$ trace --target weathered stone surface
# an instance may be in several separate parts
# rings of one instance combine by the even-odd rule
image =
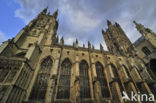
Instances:
[[[155,81],[151,76],[146,66],[141,58],[137,57],[135,49],[132,44],[118,23],[112,24],[108,20],[108,28],[105,33],[104,29],[102,33],[108,47],[109,51],[102,50],[104,46],[100,45],[100,50],[95,50],[89,41],[87,49],[84,44],[82,48],[78,46],[78,41],[77,39],[73,46],[64,44],[63,36],[59,44],[57,33],[58,23],[57,19],[58,11],[56,11],[53,15],[47,14],[47,7],[33,20],[24,28],[21,30],[15,38],[3,43],[0,47],[0,103],[124,103],[122,100],[122,92],[125,91],[129,93],[132,89],[136,94],[138,91],[145,92],[149,94],[153,92],[155,88]],[[151,82],[153,84],[151,87]],[[130,47],[133,47],[131,50]]]

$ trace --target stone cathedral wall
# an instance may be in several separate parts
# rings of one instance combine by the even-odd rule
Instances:
[[[144,64],[142,60],[127,50],[130,44],[131,46],[130,41],[125,45],[126,40],[123,40],[120,44],[120,40],[116,40],[117,45],[113,42],[114,38],[107,39],[110,51],[106,51],[105,52],[101,44],[99,50],[94,49],[88,41],[88,47],[82,46],[84,47],[78,47],[78,41],[74,42],[73,45],[66,45],[65,46],[63,36],[59,43],[57,34],[58,23],[57,18],[57,11],[52,15],[46,13],[48,9],[44,9],[40,14],[25,27],[20,31],[16,37],[5,42],[0,46],[0,103],[128,103],[122,99],[123,91],[127,93],[129,97],[132,91],[135,93],[141,92],[140,93],[152,94],[154,87],[151,88],[151,84],[155,82],[148,73],[147,68]],[[109,27],[116,31],[117,35],[121,33],[123,38],[129,40],[125,35],[118,23],[113,26],[109,22]],[[110,28],[103,34],[109,38]],[[118,50],[118,54],[114,52]],[[116,27],[117,25],[118,29]]]

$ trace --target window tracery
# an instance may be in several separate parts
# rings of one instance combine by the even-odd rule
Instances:
[[[104,74],[104,69],[101,63],[100,62],[96,62],[96,66],[97,80],[100,82],[101,86],[101,90],[103,98],[107,98],[110,97],[109,89],[108,88],[106,78]]]
[[[39,72],[37,76],[37,78],[32,91],[31,94],[30,99],[39,100],[43,100],[45,97],[46,92],[48,84],[48,80],[50,75],[50,71],[52,67],[52,63],[53,63],[50,57],[48,57],[42,61]]]
[[[87,62],[84,60],[83,59],[79,65],[80,71],[80,98],[90,98],[90,90],[89,81],[88,68],[89,68]]]
[[[68,60],[70,59],[66,59],[62,62],[60,76],[58,88],[57,98],[60,99],[68,99],[70,96],[70,85],[71,71],[71,67],[72,65],[70,61]]]

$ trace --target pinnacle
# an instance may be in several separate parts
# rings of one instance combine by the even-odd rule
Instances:
[[[107,25],[112,25],[111,22],[112,21],[107,20]]]

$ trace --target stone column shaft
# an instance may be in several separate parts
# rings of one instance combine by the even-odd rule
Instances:
[[[55,60],[53,68],[51,70],[50,77],[48,82],[48,86],[46,96],[46,103],[50,103],[53,101],[51,101],[53,97],[53,94],[55,86],[56,85],[55,82],[57,79],[58,70],[59,66],[60,54],[59,54],[57,58]]]
[[[79,59],[77,55],[76,57],[76,61],[75,66],[76,74],[76,78],[79,77],[80,73],[79,72]]]
[[[92,75],[93,81],[95,81],[97,77],[96,68],[94,61],[93,57],[92,59],[91,57],[91,63],[92,71]]]

